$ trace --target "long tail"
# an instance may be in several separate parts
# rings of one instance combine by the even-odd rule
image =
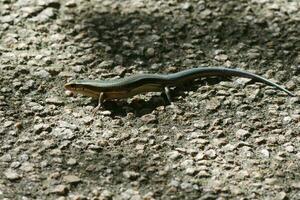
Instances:
[[[280,90],[285,92],[289,95],[291,96],[295,96],[295,95],[286,89],[279,85],[263,77],[249,72],[243,71],[236,69],[227,68],[219,67],[203,67],[199,68],[194,68],[168,75],[168,81],[174,85],[191,80],[193,80],[201,77],[216,76],[232,76],[243,77],[253,79],[256,81],[261,82],[274,87]]]

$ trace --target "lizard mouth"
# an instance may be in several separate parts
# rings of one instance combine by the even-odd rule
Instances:
[[[80,85],[72,83],[71,81],[70,83],[68,83],[64,85],[65,89],[77,94],[81,94],[82,95],[91,97],[96,98],[98,98],[99,94],[99,93],[94,91],[90,89],[85,87],[81,87]]]

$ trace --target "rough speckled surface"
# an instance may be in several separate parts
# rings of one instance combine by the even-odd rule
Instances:
[[[296,1],[279,0],[219,1],[163,1],[129,0],[125,1],[99,0],[82,1],[36,0],[2,0],[0,4],[0,183],[0,199],[9,199],[192,199],[300,199],[300,75],[300,3]],[[64,91],[63,84],[72,79],[100,79],[120,77],[138,73],[169,73],[196,66],[223,66],[237,68],[257,73],[281,84],[294,93],[297,97],[289,97],[271,87],[240,78],[230,80],[215,78],[203,79],[184,90],[173,90],[173,105],[165,105],[163,96],[156,93],[150,93],[119,102],[107,102],[94,118],[90,112],[97,103],[82,96],[73,97]]]

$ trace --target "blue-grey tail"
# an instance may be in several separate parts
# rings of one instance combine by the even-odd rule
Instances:
[[[249,78],[259,82],[261,82],[274,87],[286,93],[291,96],[295,96],[293,93],[281,86],[261,76],[248,72],[237,69],[228,68],[220,67],[202,67],[200,68],[194,68],[168,75],[168,78],[170,82],[175,84],[177,82],[183,82],[203,77],[214,76],[233,76]]]

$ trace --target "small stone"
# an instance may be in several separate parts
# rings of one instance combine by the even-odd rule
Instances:
[[[212,149],[208,150],[205,152],[205,155],[212,159],[216,158],[217,156],[216,151]]]
[[[140,174],[136,172],[132,171],[124,171],[123,173],[124,177],[128,178],[129,179],[133,180],[137,178],[138,178],[138,177]]]
[[[35,134],[39,134],[43,131],[45,131],[50,132],[51,130],[51,128],[49,124],[42,123],[44,124],[37,124],[33,126],[33,130]]]
[[[82,120],[85,124],[91,124],[94,119],[92,116],[85,116],[87,117],[83,117]]]
[[[14,170],[10,169],[9,169],[5,171],[4,174],[7,179],[12,181],[17,180],[21,178],[19,174]]]
[[[51,77],[51,74],[45,70],[41,69],[41,70],[34,72],[34,74],[32,75],[42,78],[47,78]]]
[[[187,175],[194,175],[196,171],[197,170],[193,167],[188,167],[185,172]]]
[[[21,166],[21,163],[19,161],[15,161],[11,163],[10,167],[15,169]]]
[[[8,15],[4,16],[1,16],[0,20],[2,24],[3,23],[9,23],[13,22],[14,18],[14,16],[12,15]]]
[[[65,6],[70,8],[78,6],[77,5],[75,0],[70,0],[66,2],[65,5]]]
[[[36,16],[37,17],[32,18],[32,21],[45,22],[51,19],[52,18],[54,18],[55,14],[55,9],[51,7],[48,7],[45,9]]]
[[[287,198],[287,194],[283,191],[281,192],[280,192],[275,196],[275,200],[283,200]]]
[[[291,80],[286,83],[286,87],[288,90],[292,90],[296,89],[296,85],[297,86],[293,80]]]
[[[73,165],[77,164],[77,160],[73,158],[71,158],[67,160],[67,164],[72,166]]]
[[[294,146],[290,145],[289,145],[285,147],[286,151],[290,153],[294,152]]]
[[[169,158],[173,160],[177,159],[181,157],[181,154],[177,151],[172,151],[168,153]]]
[[[65,103],[63,101],[56,97],[49,97],[51,98],[47,98],[45,99],[46,103],[51,104],[58,105],[62,105]]]
[[[141,118],[141,122],[142,121],[147,124],[152,123],[156,123],[157,122],[157,118],[156,115],[152,114],[145,114],[147,115],[143,115]]]
[[[191,159],[186,159],[188,160],[183,160],[185,161],[181,162],[180,166],[184,168],[187,168],[193,165],[194,163],[195,162]]]
[[[180,186],[183,190],[184,189],[192,188],[192,184],[187,182],[184,182],[180,184]]]
[[[237,146],[235,145],[233,145],[229,143],[230,144],[225,145],[223,148],[225,152],[231,152],[236,149]]]
[[[24,164],[23,162],[20,168],[22,171],[29,172],[34,170],[34,165],[33,164],[28,162],[24,162]]]
[[[261,56],[260,52],[256,49],[249,49],[246,55],[248,58],[253,59],[257,59]]]
[[[133,43],[128,41],[124,41],[122,45],[124,46],[122,47],[129,49],[133,49],[134,48],[134,44]]]
[[[221,103],[219,99],[217,98],[213,98],[211,99],[208,101],[207,101],[206,105],[206,109],[211,110],[209,111],[213,111],[220,107]]]
[[[270,154],[268,150],[267,149],[263,149],[262,148],[261,153],[264,157],[269,158],[270,156]]]
[[[265,184],[274,186],[274,185],[278,184],[278,180],[275,178],[266,178],[264,182]]]
[[[259,145],[265,144],[267,142],[266,138],[262,137],[259,137],[255,139],[255,143]]]
[[[195,160],[198,161],[204,159],[205,156],[204,153],[200,152],[195,156]]]
[[[291,123],[292,119],[290,116],[287,116],[283,118],[283,124],[287,125],[287,124]]]
[[[207,171],[203,170],[199,171],[199,173],[197,175],[197,177],[202,178],[210,177],[210,175]]]
[[[149,48],[145,51],[147,52],[145,53],[147,57],[153,57],[155,55],[155,51],[154,48]]]
[[[145,145],[143,144],[137,144],[135,148],[137,150],[144,150],[145,149]]]
[[[249,83],[250,81],[251,83],[251,79],[247,78],[245,78],[239,77],[241,78],[237,78],[234,82],[235,84],[240,86],[245,87],[245,85]]]
[[[10,154],[5,154],[0,157],[0,161],[5,162],[9,162],[13,159],[12,158]]]
[[[72,66],[72,70],[77,73],[79,73],[83,71],[83,66],[81,65],[77,65],[73,67]]]
[[[220,61],[224,61],[228,60],[228,56],[224,54],[219,54],[221,55],[216,55],[215,58],[215,60]]]
[[[3,127],[4,127],[6,128],[11,126],[15,123],[12,121],[5,121],[3,125]]]
[[[110,116],[111,115],[111,111],[107,110],[105,111],[100,111],[100,114],[104,116]]]
[[[293,188],[300,189],[300,181],[296,181],[291,184],[291,185]]]
[[[187,2],[181,4],[181,8],[184,10],[191,11],[193,7],[191,3]]]
[[[113,193],[111,191],[107,190],[103,190],[100,195],[101,198],[99,199],[111,199],[113,197]]]
[[[66,185],[57,185],[56,187],[55,185],[55,189],[54,187],[51,192],[54,193],[61,195],[63,195],[67,194],[69,189],[68,188]]]
[[[29,160],[29,158],[28,154],[24,153],[19,156],[20,161],[24,161],[22,162],[27,161]]]
[[[52,7],[58,9],[60,6],[60,1],[58,0],[38,0],[37,3],[37,5],[45,7]]]
[[[113,61],[111,60],[105,60],[107,61],[103,61],[99,64],[99,68],[104,68],[111,67],[113,65]]]
[[[171,183],[170,181],[169,186],[178,187],[179,187],[180,183],[179,181],[175,180],[171,180]]]
[[[198,121],[194,122],[193,126],[197,128],[203,129],[204,128],[208,126],[210,124],[206,121],[200,120],[202,121]]]
[[[79,129],[77,125],[69,123],[65,121],[60,121],[59,123],[59,127],[64,128],[70,129],[73,130],[78,130]]]
[[[69,90],[65,90],[65,95],[69,97],[73,96],[75,94],[73,92]]]
[[[80,182],[81,180],[78,176],[72,175],[66,175],[68,176],[64,176],[63,179],[66,183],[72,184]]]
[[[33,130],[35,134],[39,134],[43,131],[46,130],[45,125],[46,124],[36,124],[35,126],[34,124]]]
[[[240,139],[244,140],[250,136],[250,135],[249,131],[242,129],[238,129],[240,130],[237,130],[235,134],[238,139]]]

